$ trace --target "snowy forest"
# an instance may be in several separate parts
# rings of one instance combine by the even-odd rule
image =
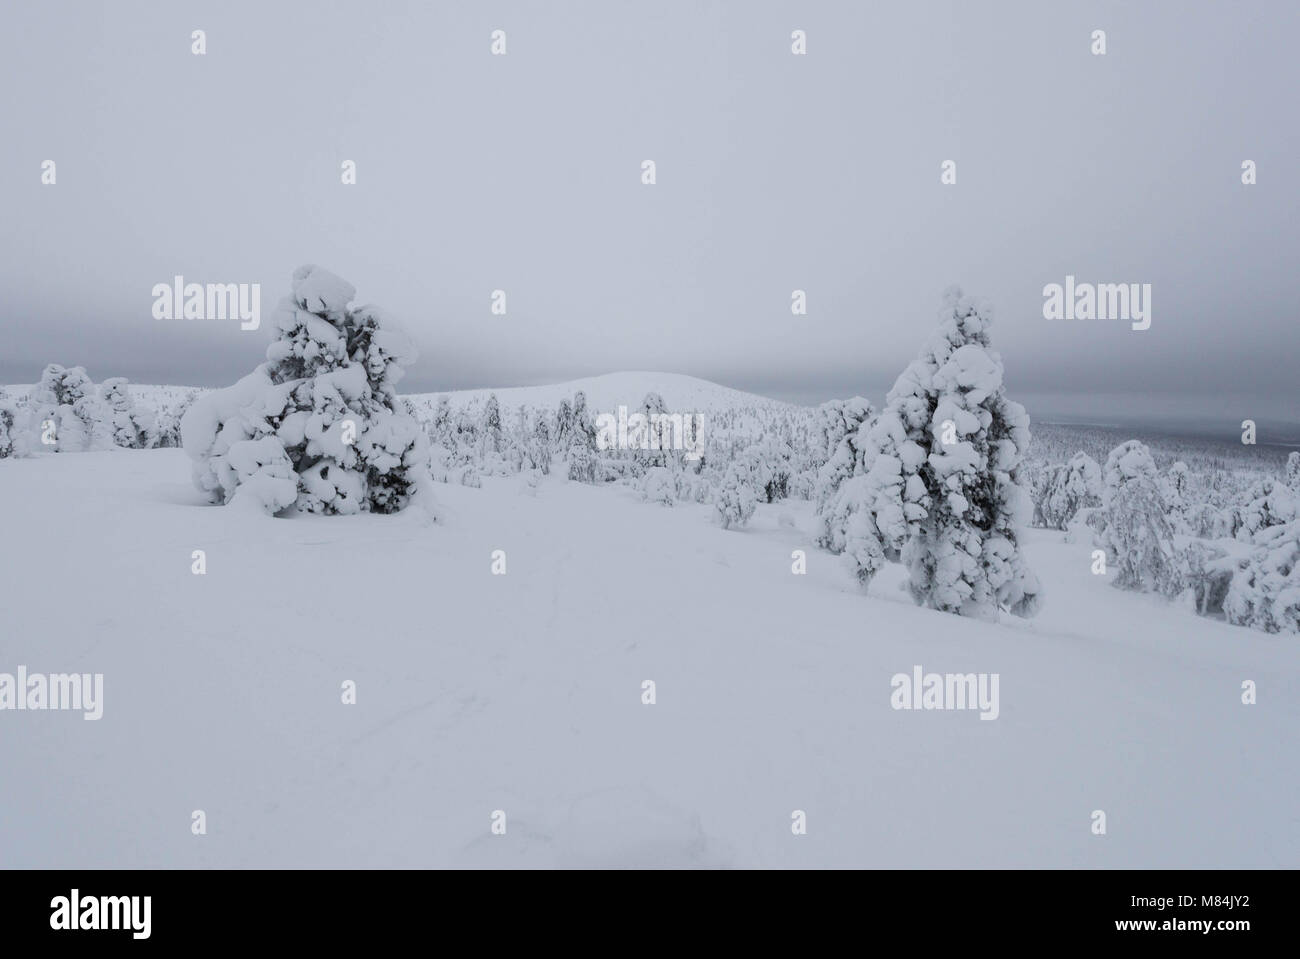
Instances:
[[[992,306],[952,288],[944,293],[933,331],[878,408],[860,395],[807,408],[719,389],[704,409],[689,408],[665,389],[630,399],[634,414],[616,443],[602,434],[601,415],[581,388],[548,406],[526,387],[517,403],[487,391],[401,395],[396,387],[417,353],[399,325],[378,308],[355,305],[356,289],[327,270],[306,265],[293,274],[290,293],[279,305],[265,363],[225,390],[137,385],[113,376],[95,384],[85,366],[48,364],[35,385],[0,391],[0,458],[182,447],[191,462],[193,482],[209,502],[271,515],[395,513],[414,505],[440,519],[439,484],[480,489],[495,478],[518,477],[528,493],[554,482],[623,487],[654,508],[698,503],[722,530],[743,531],[760,508],[774,508],[782,525],[795,525],[781,504],[807,503],[810,541],[843,564],[864,594],[885,564],[901,564],[911,600],[926,608],[994,621],[1003,613],[1027,619],[1052,600],[1020,549],[1024,528],[1042,529],[1087,549],[1087,574],[1105,575],[1116,589],[1152,594],[1187,612],[1270,633],[1300,633],[1300,452],[1225,439],[1222,444],[1119,438],[1112,430],[1031,423],[1028,413],[1005,390]]]

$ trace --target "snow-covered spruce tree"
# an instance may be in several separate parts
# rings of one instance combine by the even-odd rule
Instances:
[[[1079,452],[1067,463],[1050,467],[1045,475],[1035,503],[1035,519],[1045,528],[1065,531],[1079,509],[1099,506],[1102,485],[1100,468],[1096,461],[1085,453]]]
[[[482,432],[487,452],[500,453],[503,448],[503,434],[499,403],[494,393],[488,396],[485,404],[482,423]]]
[[[438,395],[431,425],[432,439],[441,445],[447,446],[452,445],[452,434],[454,430],[450,406],[450,399],[446,394]]]
[[[1171,521],[1174,525],[1176,532],[1185,533],[1189,528],[1187,515],[1191,507],[1190,496],[1190,472],[1188,467],[1182,460],[1172,464],[1165,478],[1165,498]]]
[[[896,382],[879,417],[880,438],[893,445],[900,467],[896,485],[900,501],[886,505],[889,516],[901,513],[908,531],[901,558],[909,571],[909,590],[917,604],[957,614],[991,618],[1001,609],[1019,616],[1033,616],[1041,602],[1041,586],[1020,552],[1017,529],[1028,509],[1018,473],[1029,444],[1029,418],[1022,406],[1006,398],[1001,359],[990,347],[991,306],[964,296],[954,286],[945,292],[938,330]]]
[[[103,381],[100,386],[100,397],[108,408],[114,441],[117,446],[133,449],[149,449],[158,445],[159,436],[156,418],[152,410],[145,407],[137,407],[129,391],[127,378],[115,377]]]
[[[294,271],[291,295],[280,302],[275,315],[273,340],[266,351],[267,361],[231,387],[203,395],[194,402],[182,421],[183,447],[194,462],[195,484],[216,503],[247,503],[271,514],[292,507],[301,511],[334,514],[400,511],[417,493],[428,498],[428,439],[396,397],[395,384],[416,354],[409,340],[376,307],[351,307],[355,287],[328,271],[312,265]]]
[[[1287,487],[1300,496],[1300,452],[1296,451],[1292,451],[1288,455],[1285,468],[1285,480]]]
[[[910,531],[905,511],[903,459],[899,449],[907,440],[898,418],[882,416],[860,426],[854,445],[860,458],[859,472],[843,481],[825,509],[819,516],[823,524],[819,529],[825,538],[821,543],[830,551],[842,555],[864,592],[886,561],[898,561]]]
[[[597,482],[601,475],[601,462],[596,443],[597,433],[587,410],[585,393],[579,390],[575,395],[570,417],[567,438],[568,445],[566,455],[568,463],[567,475],[569,479],[590,484]]]
[[[1225,616],[1229,622],[1273,633],[1300,633],[1300,519],[1287,523],[1266,527],[1256,536],[1254,554],[1235,572],[1223,602]]]
[[[715,496],[714,505],[720,523],[723,529],[738,528],[747,524],[756,509],[757,499],[744,470],[733,464],[725,473]]]
[[[1106,549],[1109,562],[1118,571],[1113,584],[1119,588],[1175,596],[1182,590],[1185,580],[1183,563],[1174,544],[1174,533],[1157,468],[1147,447],[1137,440],[1129,440],[1112,450],[1103,469],[1104,486],[1102,496],[1104,522],[1097,543]]]
[[[862,444],[866,436],[862,426],[871,422],[875,412],[869,401],[856,395],[848,400],[827,402],[819,408],[819,435],[821,442],[834,445],[829,447],[827,458],[818,471],[814,487],[814,496],[817,506],[815,540],[825,548],[831,548],[838,531],[831,528],[829,512],[842,483],[852,475],[866,473]]]
[[[553,438],[554,448],[558,451],[564,451],[568,449],[573,429],[573,414],[571,405],[567,399],[563,398],[559,401],[556,417],[556,427]]]

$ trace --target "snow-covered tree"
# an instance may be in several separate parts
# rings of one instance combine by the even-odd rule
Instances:
[[[1227,538],[1233,536],[1232,517],[1210,503],[1200,503],[1187,510],[1185,517],[1186,528],[1192,536],[1209,539]]]
[[[841,484],[852,475],[865,473],[867,468],[863,455],[865,435],[863,424],[869,424],[875,413],[870,401],[856,395],[848,400],[827,402],[819,408],[819,437],[821,443],[829,444],[827,458],[818,470],[814,491],[817,507],[817,527],[814,534],[816,541],[825,548],[829,548],[843,529],[832,529],[830,514]]]
[[[598,462],[595,451],[590,449],[579,440],[575,440],[574,445],[568,450],[568,468],[567,475],[570,480],[591,484],[596,483]]]
[[[485,440],[488,452],[500,452],[503,448],[503,440],[502,425],[499,404],[495,393],[489,395],[485,404],[482,423],[482,434]]]
[[[30,398],[29,406],[32,431],[39,435],[46,433],[46,424],[52,424],[55,442],[44,447],[59,452],[106,451],[115,447],[110,412],[96,394],[93,382],[83,367],[65,368],[57,364],[50,364],[45,369]]]
[[[1288,454],[1285,470],[1285,481],[1287,486],[1294,492],[1300,495],[1300,451],[1293,451]]]
[[[1259,535],[1268,528],[1287,524],[1295,520],[1300,509],[1300,491],[1295,491],[1289,486],[1270,478],[1265,478],[1253,487],[1248,495],[1248,501],[1240,510],[1240,524],[1234,533],[1237,540],[1244,542],[1256,542]]]
[[[1040,487],[1035,492],[1035,521],[1047,529],[1066,530],[1079,509],[1101,505],[1101,470],[1097,462],[1085,453],[1079,452],[1067,463],[1049,467],[1042,476]]]
[[[567,399],[562,398],[558,406],[556,417],[556,427],[554,435],[554,442],[558,450],[568,450],[574,426],[572,407]]]
[[[5,398],[0,397],[0,458],[7,458],[15,455],[16,449],[18,414],[16,406]]]
[[[746,525],[756,510],[757,499],[748,479],[739,467],[733,464],[725,473],[716,494],[714,506],[723,530]]]
[[[661,418],[666,412],[666,405],[661,395],[656,392],[648,392],[644,398],[639,412],[645,417],[644,436],[632,434],[633,430],[629,430],[629,445],[632,450],[632,458],[640,470],[666,466],[668,462],[668,451],[672,444],[671,427],[664,423]]]
[[[437,398],[431,426],[434,441],[447,446],[454,428],[452,420],[449,397],[444,394]]]
[[[128,382],[125,378],[117,377],[104,380],[100,387],[100,395],[109,412],[114,441],[117,446],[135,449],[150,449],[158,444],[158,429],[155,415],[148,407],[137,407],[128,389]]]
[[[990,349],[991,306],[965,296],[955,286],[945,292],[939,326],[917,358],[897,380],[878,419],[879,435],[894,447],[899,463],[898,479],[887,488],[899,490],[899,502],[887,504],[889,516],[903,515],[909,529],[901,556],[909,571],[909,589],[917,604],[963,615],[991,617],[1001,608],[1021,617],[1036,613],[1042,589],[1020,552],[1017,529],[1028,509],[1018,472],[1029,445],[1029,418],[1022,406],[1006,398],[1000,357]]]
[[[1149,450],[1139,440],[1129,440],[1112,450],[1103,469],[1103,494],[1104,525],[1097,542],[1106,549],[1110,564],[1118,571],[1113,584],[1122,589],[1154,592],[1169,596],[1177,595],[1184,586],[1183,566],[1174,542],[1175,532],[1162,491],[1161,479]]]
[[[672,472],[667,467],[651,467],[645,473],[641,481],[641,497],[643,501],[668,506],[674,505],[676,486]]]
[[[180,448],[182,444],[180,425],[185,413],[200,394],[199,390],[191,389],[182,394],[180,398],[161,407],[157,413],[157,429],[158,437],[157,446],[167,448]]]
[[[1256,549],[1248,560],[1234,575],[1223,603],[1224,614],[1229,622],[1273,633],[1300,633],[1300,519],[1286,524],[1273,525],[1262,530],[1255,540]]]
[[[328,271],[312,265],[294,271],[291,295],[281,302],[274,316],[274,339],[266,351],[267,361],[229,388],[205,394],[195,401],[181,423],[185,450],[194,462],[195,484],[217,503],[246,502],[271,514],[287,508],[320,513],[392,512],[402,509],[419,490],[428,497],[428,449],[426,436],[396,397],[395,385],[416,354],[408,338],[376,307],[351,306],[355,287]]]

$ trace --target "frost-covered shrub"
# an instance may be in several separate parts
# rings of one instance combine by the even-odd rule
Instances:
[[[149,408],[136,406],[128,388],[128,382],[125,378],[117,377],[104,380],[100,387],[100,397],[109,410],[109,421],[116,446],[134,449],[148,449],[158,445],[158,429],[155,415]]]
[[[1085,453],[1079,452],[1067,463],[1048,467],[1041,476],[1039,484],[1034,491],[1034,524],[1049,529],[1066,530],[1080,508],[1099,506],[1101,501],[1101,470],[1097,462]]]
[[[1271,526],[1260,533],[1256,540],[1256,548],[1249,560],[1234,575],[1222,605],[1228,622],[1270,632],[1300,633],[1300,520],[1283,525]]]
[[[1152,592],[1168,596],[1177,595],[1183,588],[1183,569],[1174,541],[1174,530],[1163,495],[1159,474],[1147,447],[1137,440],[1129,440],[1112,450],[1104,467],[1103,505],[1105,513],[1105,524],[1097,541],[1107,550],[1109,563],[1117,569],[1114,585],[1123,589]]]
[[[376,307],[350,307],[356,289],[337,276],[316,266],[303,266],[293,274],[291,295],[280,302],[274,321],[275,338],[266,350],[267,361],[233,386],[198,397],[182,420],[183,447],[194,462],[195,484],[216,503],[231,503],[241,490],[269,514],[292,506],[301,511],[335,514],[400,511],[420,489],[428,496],[428,453],[426,436],[396,397],[394,386],[416,355],[411,342]]]
[[[748,480],[740,469],[733,465],[725,474],[715,495],[714,506],[723,529],[738,528],[747,524],[756,510],[757,500],[755,493]]]
[[[669,506],[674,505],[676,486],[672,472],[664,467],[652,467],[646,470],[641,482],[641,497],[643,501]]]

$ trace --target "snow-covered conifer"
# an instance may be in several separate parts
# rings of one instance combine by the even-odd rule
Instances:
[[[1129,440],[1112,450],[1103,469],[1103,490],[1104,526],[1097,541],[1107,550],[1109,562],[1118,571],[1113,584],[1122,589],[1154,592],[1169,596],[1178,594],[1184,586],[1183,565],[1174,542],[1174,533],[1157,468],[1146,446],[1137,440]]]
[[[891,512],[901,512],[909,527],[902,558],[909,570],[909,589],[916,603],[949,612],[988,617],[1002,608],[1020,616],[1033,615],[1039,606],[1041,587],[1020,552],[1017,529],[1027,509],[1018,471],[1029,445],[1029,418],[1022,406],[1006,398],[1000,357],[990,349],[991,306],[966,297],[955,287],[946,290],[938,328],[917,358],[897,380],[881,414],[883,433],[895,444],[900,467],[901,502],[891,505]]]
[[[1067,463],[1049,467],[1043,476],[1041,486],[1036,492],[1035,517],[1046,529],[1066,530],[1080,508],[1099,506],[1102,483],[1100,467],[1093,458],[1080,451]]]
[[[1224,614],[1229,622],[1273,633],[1300,633],[1300,519],[1288,523],[1272,525],[1261,530],[1255,540],[1256,548],[1250,558],[1234,575],[1223,603]]]
[[[488,452],[501,452],[504,446],[503,441],[503,434],[499,403],[494,392],[488,396],[485,405],[482,422],[482,431]]]
[[[356,289],[336,275],[313,265],[294,271],[291,295],[280,302],[274,321],[275,338],[266,350],[267,361],[229,388],[204,394],[194,402],[182,421],[183,443],[193,462],[195,483],[217,503],[231,502],[239,493],[270,514],[292,505],[300,511],[327,513],[392,512],[403,508],[420,489],[428,497],[427,437],[397,398],[395,385],[416,355],[411,343],[380,310],[367,306],[351,307]]]
[[[1235,538],[1244,542],[1256,542],[1261,533],[1271,527],[1287,524],[1295,520],[1300,509],[1300,491],[1293,491],[1291,487],[1271,478],[1266,478],[1253,486],[1247,498],[1247,503],[1240,508],[1240,525],[1235,532]]]
[[[724,475],[717,491],[714,506],[723,530],[746,525],[755,512],[757,501],[754,490],[741,468],[733,464]]]
[[[100,386],[100,395],[104,404],[108,407],[114,442],[117,446],[134,449],[150,449],[158,444],[158,430],[156,418],[152,410],[136,405],[129,391],[128,382],[125,378],[115,377],[103,381]]]

